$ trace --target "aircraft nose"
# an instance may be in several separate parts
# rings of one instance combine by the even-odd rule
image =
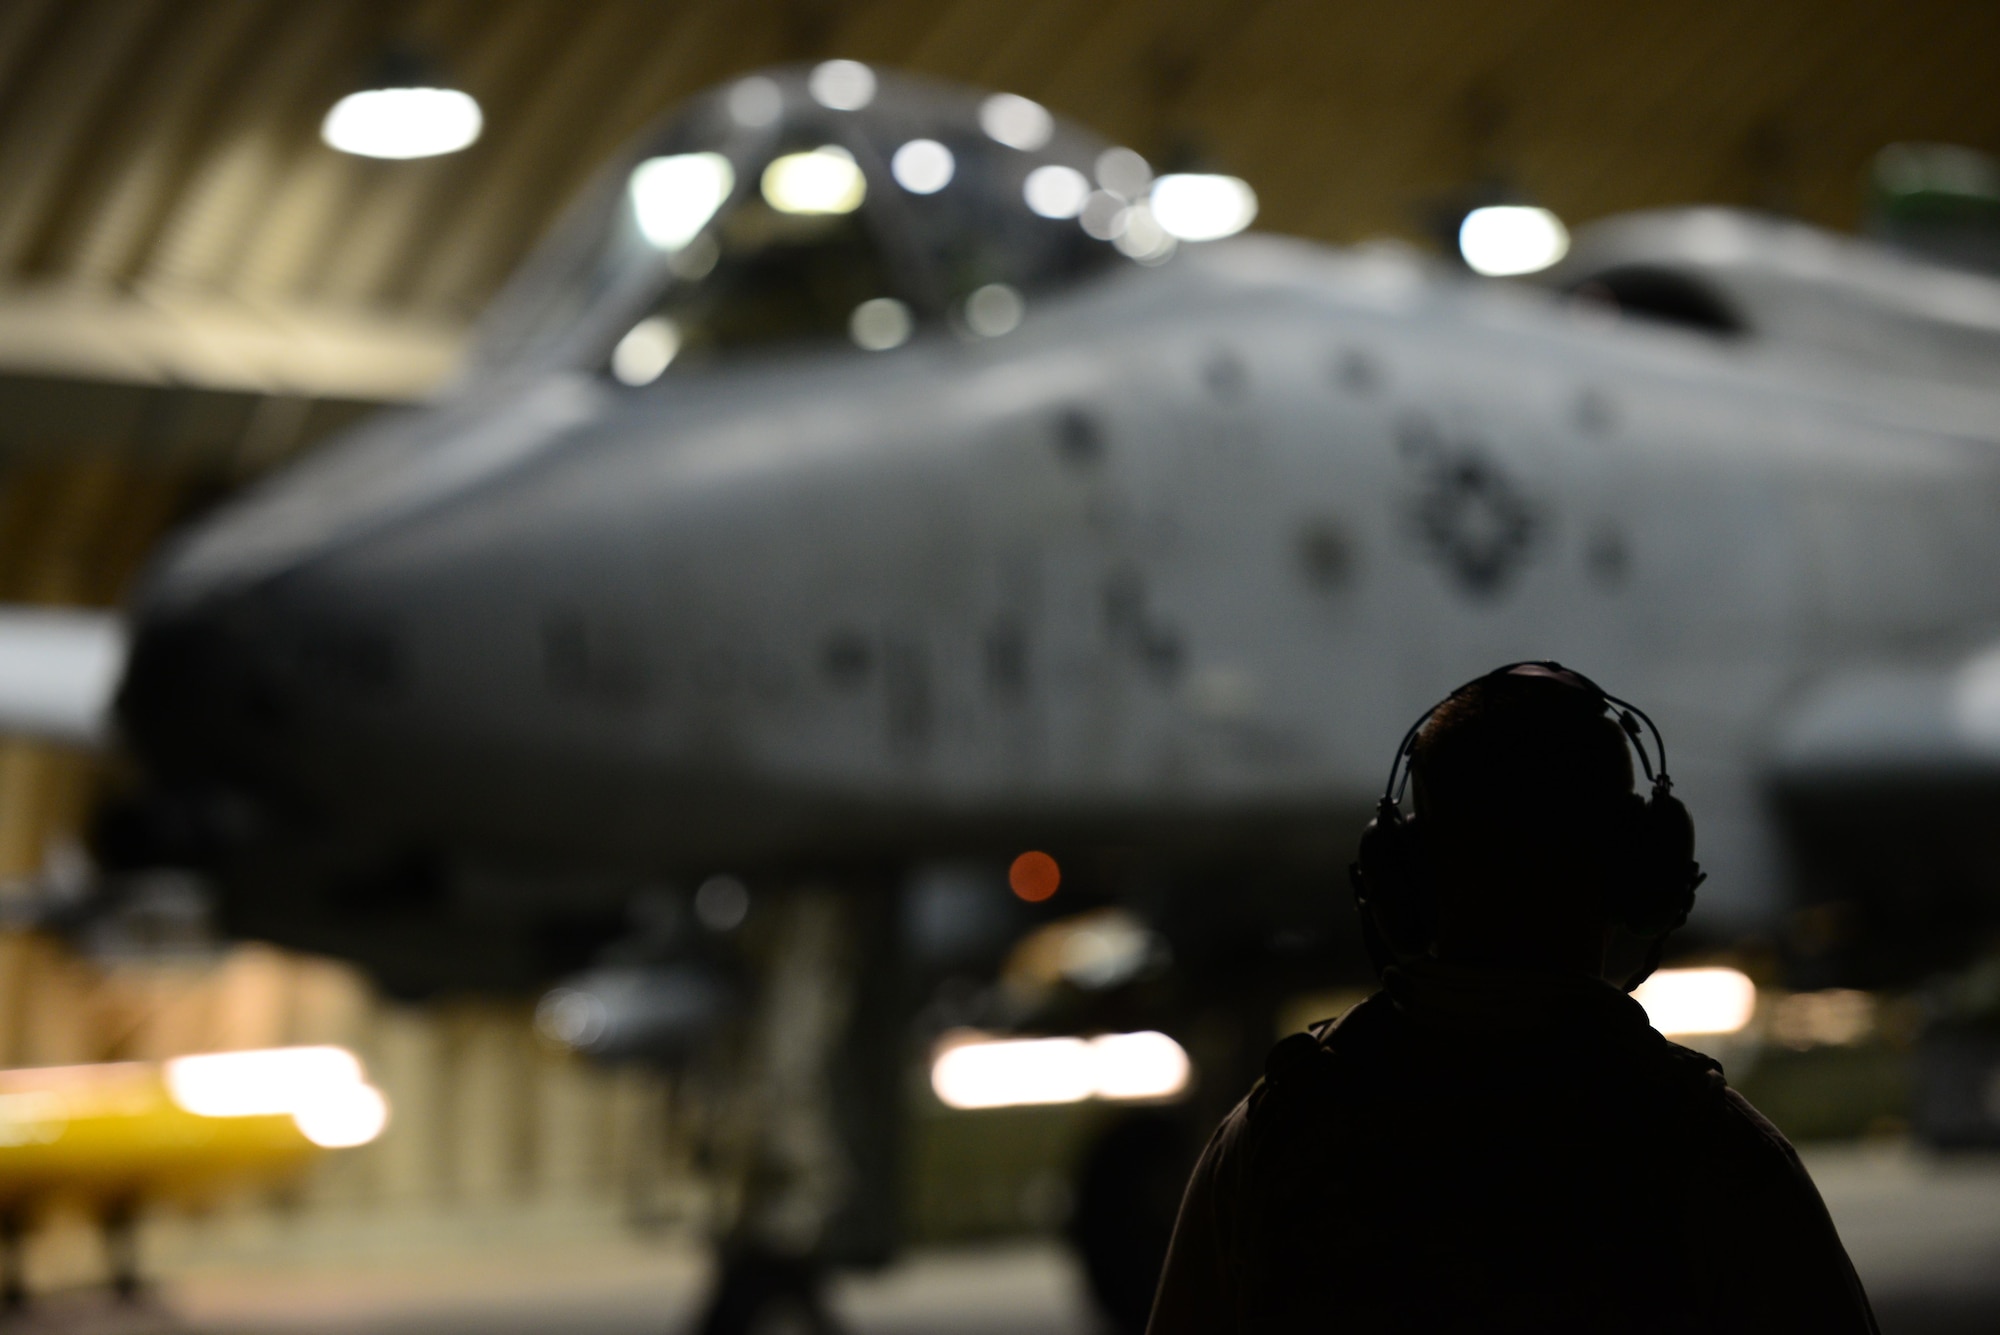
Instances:
[[[188,601],[171,608],[140,612],[135,620],[126,675],[114,707],[121,733],[149,769],[163,779],[208,781],[236,777],[283,734],[290,712],[285,692],[261,660],[235,599]]]

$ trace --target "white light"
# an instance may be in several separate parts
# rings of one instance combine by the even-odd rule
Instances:
[[[697,889],[694,902],[694,914],[704,927],[717,932],[732,932],[745,921],[750,907],[750,892],[744,882],[734,876],[714,875],[705,879]]]
[[[1645,1009],[1652,1026],[1667,1035],[1728,1034],[1738,1032],[1748,1024],[1756,1006],[1756,986],[1744,973],[1732,968],[1708,967],[1659,970],[1632,993]]]
[[[1208,241],[1235,235],[1254,221],[1259,203],[1249,184],[1235,177],[1205,174],[1177,174],[1161,177],[1153,184],[1149,203],[1153,217],[1165,234],[1183,241]]]
[[[752,76],[742,79],[732,86],[727,96],[727,105],[732,118],[745,127],[757,128],[773,124],[783,112],[783,94],[778,85],[771,79],[761,76]]]
[[[865,196],[867,181],[849,151],[837,146],[825,146],[811,151],[784,155],[773,160],[762,175],[761,192],[772,207],[786,213],[806,215],[846,214],[858,208]]]
[[[221,1117],[288,1114],[329,1091],[364,1083],[362,1068],[353,1054],[339,1047],[317,1046],[216,1053],[173,1058],[165,1063],[165,1077],[172,1100],[186,1111],[200,1116]]]
[[[1134,150],[1123,147],[1113,147],[1103,151],[1096,160],[1095,173],[1100,186],[1128,201],[1138,199],[1145,193],[1153,178],[1150,166],[1144,158]]]
[[[548,1038],[569,1048],[583,1048],[596,1042],[608,1028],[609,1016],[606,1007],[600,999],[586,992],[567,987],[552,989],[536,1006],[535,1027]]]
[[[1186,1053],[1174,1039],[1155,1031],[1100,1036],[1091,1043],[1096,1060],[1096,1092],[1099,1097],[1116,1100],[1153,1099],[1169,1098],[1184,1092],[1188,1085],[1192,1066]]]
[[[1093,1095],[1096,1085],[1091,1048],[1078,1037],[965,1042],[948,1048],[935,1058],[931,1075],[934,1092],[947,1107],[966,1109],[1081,1102]]]
[[[1036,168],[1027,175],[1023,188],[1023,196],[1030,210],[1043,217],[1053,219],[1075,218],[1080,214],[1091,192],[1089,181],[1080,171],[1064,165],[1050,164]]]
[[[1173,254],[1177,244],[1174,237],[1168,234],[1154,216],[1148,204],[1140,203],[1129,207],[1118,221],[1114,244],[1120,252],[1143,264],[1155,264],[1163,262]]]
[[[1099,189],[1091,193],[1079,215],[1079,224],[1085,233],[1099,240],[1113,240],[1123,232],[1128,219],[1129,207],[1123,198],[1107,190]]]
[[[933,194],[943,189],[952,180],[955,169],[955,159],[949,148],[933,139],[916,139],[903,144],[892,157],[891,170],[895,180],[909,192],[922,195]]]
[[[389,1104],[381,1091],[367,1084],[355,1084],[331,1091],[293,1113],[293,1119],[300,1132],[315,1145],[329,1149],[357,1147],[375,1140],[385,1128],[389,1119]]]
[[[934,1093],[948,1107],[963,1109],[1072,1103],[1088,1099],[1143,1100],[1173,1098],[1186,1090],[1192,1070],[1185,1051],[1171,1037],[1151,1031],[1097,1037],[994,1040],[961,1037],[945,1041],[934,1060],[931,1076]]]
[[[719,153],[702,152],[650,158],[640,163],[629,176],[628,189],[638,227],[649,242],[660,250],[677,251],[697,236],[733,191],[735,180],[730,160]]]
[[[868,66],[852,60],[830,60],[816,66],[809,77],[808,90],[815,100],[829,109],[852,111],[866,107],[874,98],[877,88],[876,76]]]
[[[328,112],[321,127],[323,141],[337,150],[361,156],[399,160],[441,155],[464,149],[478,139],[484,121],[477,101],[464,91],[435,88],[384,88],[354,92],[340,99]]]
[[[855,344],[868,351],[886,351],[899,346],[908,340],[913,328],[913,320],[907,305],[893,298],[876,298],[859,304],[850,316],[850,334]]]
[[[103,741],[111,705],[124,671],[128,647],[124,624],[113,614],[58,608],[19,607],[0,611],[0,731],[86,743]]]
[[[305,1138],[327,1149],[363,1144],[379,1135],[388,1120],[388,1104],[383,1094],[366,1083],[362,1065],[353,1054],[339,1047],[317,1046],[202,1054],[171,1059],[164,1064],[164,1078],[172,1101],[188,1113],[209,1118],[290,1115]]]
[[[623,384],[637,388],[657,380],[679,352],[681,341],[679,330],[673,322],[663,317],[650,317],[638,322],[620,339],[612,354],[610,365],[613,376]]]
[[[1562,258],[1569,248],[1569,234],[1560,220],[1549,210],[1526,206],[1492,206],[1475,209],[1465,216],[1459,231],[1459,245],[1466,264],[1476,272],[1490,277],[1526,274],[1545,269]]]
[[[979,287],[967,298],[964,310],[966,325],[973,332],[985,337],[999,337],[1019,327],[1026,308],[1021,294],[1009,285],[996,283]]]
[[[1053,135],[1054,123],[1051,114],[1037,102],[1011,93],[999,93],[986,98],[979,108],[980,126],[990,138],[1004,145],[1023,151],[1033,151],[1045,146]]]

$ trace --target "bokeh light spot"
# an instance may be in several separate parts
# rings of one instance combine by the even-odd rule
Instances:
[[[1011,890],[1018,898],[1031,903],[1043,902],[1053,896],[1059,887],[1061,876],[1059,865],[1054,858],[1045,852],[1030,850],[1016,857],[1009,868],[1008,879]]]

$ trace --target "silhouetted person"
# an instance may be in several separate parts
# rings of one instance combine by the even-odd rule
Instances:
[[[1402,816],[1395,773],[1355,866],[1355,890],[1385,987],[1342,1017],[1278,1044],[1264,1078],[1213,1134],[1188,1186],[1151,1319],[1149,1335],[1294,1332],[1742,1332],[1838,1335],[1876,1330],[1867,1301],[1817,1192],[1787,1141],[1724,1081],[1718,1064],[1659,1036],[1636,1001],[1600,977],[1612,925],[1660,938],[1686,917],[1698,881],[1691,822],[1641,743],[1637,711],[1553,663],[1505,667],[1456,691],[1414,727],[1397,757],[1414,789],[1415,816]],[[1633,752],[1656,780],[1649,798],[1634,793]]]

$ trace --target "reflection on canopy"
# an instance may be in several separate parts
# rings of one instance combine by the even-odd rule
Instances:
[[[980,93],[842,60],[752,75],[694,101],[638,154],[606,177],[497,303],[482,340],[483,363],[524,362],[598,369],[623,384],[640,385],[741,352],[822,340],[885,352],[929,324],[991,339],[1013,331],[1044,294],[1131,260],[1161,263],[1181,240],[1205,239],[1242,228],[1254,211],[1254,195],[1231,177],[1167,177],[1157,182],[1139,153],[1105,144],[1018,95]]]

